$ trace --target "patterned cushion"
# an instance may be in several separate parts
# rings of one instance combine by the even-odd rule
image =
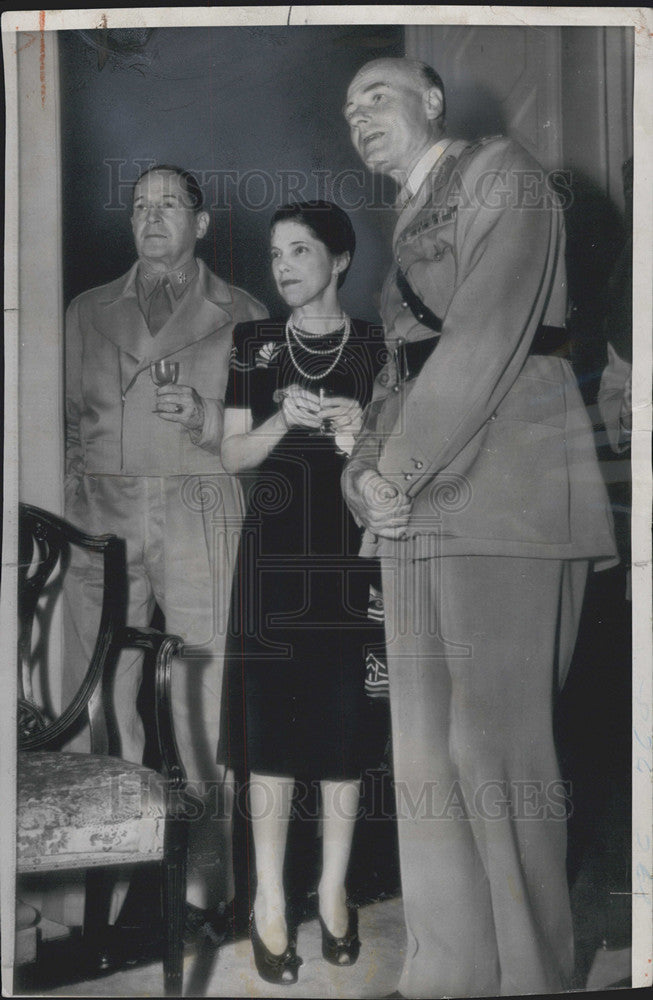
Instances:
[[[156,772],[142,766],[111,757],[62,752],[33,752],[18,753],[18,823],[17,838],[18,870],[24,872],[99,866],[159,859],[162,855],[165,817],[165,779]]]

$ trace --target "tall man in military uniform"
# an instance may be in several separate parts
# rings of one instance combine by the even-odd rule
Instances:
[[[566,811],[552,734],[553,692],[565,677],[573,650],[588,564],[616,553],[609,510],[593,447],[591,428],[565,354],[565,277],[563,216],[539,166],[514,142],[498,137],[472,147],[444,136],[445,97],[441,80],[431,68],[408,59],[383,59],[363,65],[349,87],[344,111],[354,146],[369,169],[393,176],[400,186],[400,211],[393,239],[394,262],[380,300],[390,360],[380,375],[363,431],[342,479],[347,502],[366,530],[362,553],[382,558],[402,888],[409,943],[398,991],[408,997],[461,996],[555,992],[568,986],[573,964],[572,924],[565,869]]]
[[[126,540],[128,571],[127,624],[148,626],[157,602],[165,616],[166,629],[185,638],[187,657],[173,672],[173,710],[177,743],[189,779],[206,798],[204,820],[191,823],[188,899],[199,908],[214,908],[229,890],[222,883],[229,864],[229,824],[216,820],[217,747],[224,642],[234,561],[239,537],[241,502],[239,485],[220,465],[223,405],[234,324],[267,316],[265,309],[244,291],[226,284],[195,257],[195,242],[206,234],[210,219],[202,207],[202,193],[194,176],[176,167],[156,166],[145,172],[134,187],[132,227],[138,260],[123,277],[79,295],[70,305],[66,319],[66,515],[89,533],[113,532]],[[67,594],[67,651],[63,695],[71,697],[84,674],[96,634],[102,590],[97,566],[80,562],[72,566]],[[145,736],[136,703],[142,670],[142,654],[126,650],[117,664],[114,698],[124,758],[141,761]],[[175,366],[176,381],[156,387],[151,365],[167,361]],[[200,843],[204,868],[198,868]]]

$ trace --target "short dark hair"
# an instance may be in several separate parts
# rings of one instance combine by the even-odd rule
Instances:
[[[423,81],[427,88],[435,87],[440,90],[442,97],[442,108],[440,116],[437,119],[441,127],[444,127],[446,115],[446,99],[444,85],[440,75],[429,65],[422,62],[418,62],[418,69]]]
[[[203,193],[195,176],[188,171],[177,166],[164,164],[158,164],[144,170],[139,176],[134,184],[134,190],[143,178],[152,173],[167,172],[172,173],[178,176],[186,193],[190,198],[192,210],[197,214],[201,211],[204,203],[204,198]]]
[[[284,221],[292,221],[303,225],[308,228],[315,237],[327,247],[331,254],[336,255],[348,252],[350,256],[347,266],[338,276],[338,288],[343,284],[354,255],[356,243],[355,231],[347,213],[334,203],[322,200],[314,200],[287,204],[276,210],[271,220],[270,231],[278,223]]]

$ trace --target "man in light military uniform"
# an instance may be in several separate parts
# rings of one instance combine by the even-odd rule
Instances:
[[[145,172],[134,187],[132,227],[138,259],[125,276],[76,297],[66,316],[66,517],[89,533],[113,532],[126,540],[128,571],[127,624],[149,625],[156,601],[165,615],[166,629],[185,638],[188,656],[173,674],[173,708],[176,738],[187,774],[199,795],[206,793],[204,821],[190,823],[188,900],[200,908],[215,908],[229,892],[230,832],[216,817],[217,750],[224,646],[233,568],[239,539],[242,505],[239,483],[223,471],[220,461],[223,408],[234,324],[267,317],[267,311],[244,291],[226,284],[195,257],[195,242],[206,234],[210,219],[202,207],[202,193],[193,175],[176,167],[156,166]],[[64,696],[71,697],[84,674],[96,634],[102,588],[97,567],[89,561],[74,563],[68,576]],[[145,739],[136,701],[142,673],[142,654],[133,650],[123,652],[117,666],[114,699],[124,758],[140,762]],[[176,383],[156,387],[150,365],[162,360],[177,365]]]
[[[555,992],[568,987],[573,965],[572,924],[565,868],[566,810],[552,734],[553,693],[565,678],[573,651],[588,566],[592,560],[613,560],[615,548],[609,508],[594,451],[591,429],[565,351],[564,220],[542,170],[519,145],[500,137],[471,146],[443,136],[445,90],[433,69],[408,59],[382,59],[364,65],[350,85],[344,110],[355,148],[369,169],[390,175],[400,184],[400,212],[393,239],[395,263],[383,288],[381,308],[391,360],[380,375],[362,433],[343,476],[343,489],[353,513],[366,528],[362,553],[382,558],[402,888],[409,943],[398,991],[408,997],[461,996]]]

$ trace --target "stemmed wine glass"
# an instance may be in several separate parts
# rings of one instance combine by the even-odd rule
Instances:
[[[150,370],[151,377],[155,385],[160,387],[177,382],[179,371],[179,363],[167,361],[166,359],[159,359],[151,363]],[[178,403],[175,407],[175,412],[178,413],[183,409]]]
[[[155,385],[160,387],[168,384],[172,384],[177,382],[179,371],[179,362],[171,362],[165,359],[159,359],[151,363],[150,368],[151,377]]]

